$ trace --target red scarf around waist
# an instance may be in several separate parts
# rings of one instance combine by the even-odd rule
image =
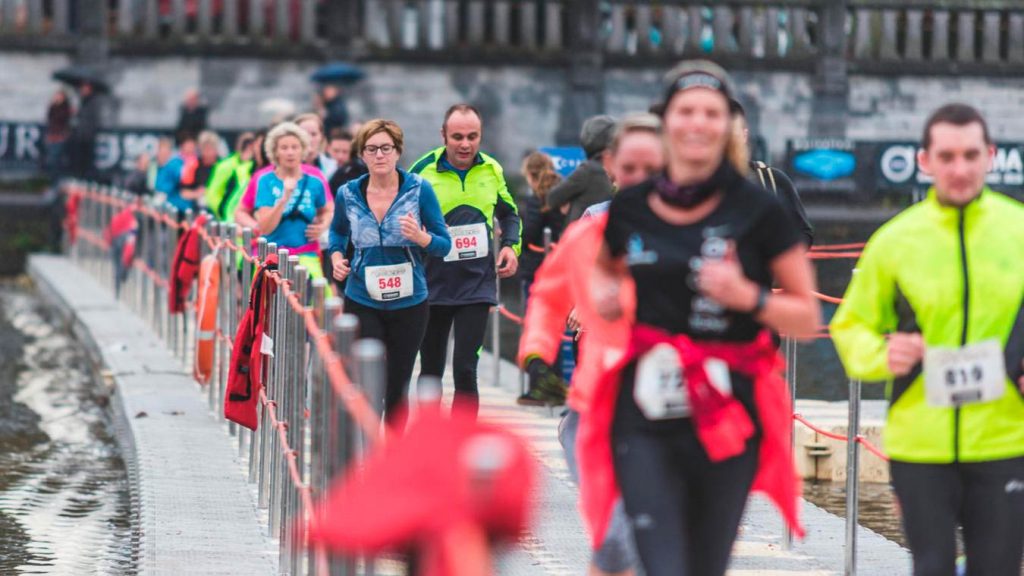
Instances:
[[[801,538],[804,532],[799,520],[799,481],[791,453],[791,400],[782,372],[784,364],[766,330],[750,343],[696,342],[684,335],[674,335],[649,326],[637,325],[633,330],[629,351],[621,361],[605,375],[595,390],[590,412],[581,416],[577,448],[581,482],[581,505],[595,549],[603,542],[614,504],[619,495],[619,487],[614,473],[611,431],[623,368],[659,344],[668,343],[678,351],[692,408],[695,430],[711,461],[721,461],[741,454],[756,428],[739,400],[721,392],[711,384],[704,367],[706,359],[717,358],[727,363],[731,371],[745,374],[753,379],[755,405],[762,430],[758,466],[751,491],[762,492],[773,502],[795,534]]]

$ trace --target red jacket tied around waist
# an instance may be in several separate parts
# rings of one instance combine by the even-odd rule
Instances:
[[[721,461],[741,454],[756,429],[741,402],[712,386],[704,367],[706,360],[713,358],[726,362],[732,371],[747,375],[753,380],[755,406],[763,433],[752,491],[764,493],[776,506],[795,534],[802,537],[804,532],[798,517],[799,480],[791,456],[791,401],[785,382],[781,375],[783,364],[766,330],[751,343],[696,342],[684,335],[675,335],[647,326],[634,326],[628,352],[615,367],[606,374],[593,391],[589,413],[581,418],[577,448],[581,474],[581,503],[595,547],[603,541],[614,503],[619,494],[612,458],[611,431],[622,371],[629,364],[661,342],[670,344],[678,353],[693,412],[694,424],[699,440],[712,461]]]

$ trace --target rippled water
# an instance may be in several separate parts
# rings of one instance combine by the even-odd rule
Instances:
[[[889,484],[881,483],[861,483],[858,492],[859,502],[857,507],[859,524],[906,548],[894,494]],[[834,514],[846,518],[846,493],[845,482],[817,482],[805,481],[803,495],[806,500]]]
[[[34,294],[26,288],[5,282],[0,287],[0,417],[12,416],[0,430],[0,574],[133,574],[136,566],[126,468],[111,434],[110,422],[105,411],[107,396],[93,379],[88,357],[77,342],[50,317]]]

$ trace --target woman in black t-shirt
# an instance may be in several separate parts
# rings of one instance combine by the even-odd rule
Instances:
[[[732,140],[728,99],[736,94],[725,71],[713,63],[690,61],[668,74],[662,113],[668,163],[664,174],[621,192],[611,202],[605,234],[605,247],[592,278],[591,295],[597,311],[611,321],[630,311],[632,299],[620,293],[627,275],[635,282],[635,318],[630,352],[619,367],[610,431],[615,476],[634,527],[640,556],[647,576],[720,576],[725,572],[750,488],[765,489],[792,525],[796,525],[796,478],[789,452],[790,406],[779,372],[780,362],[766,329],[797,336],[814,334],[821,313],[813,294],[813,274],[797,229],[776,199],[744,178],[747,166],[745,146]],[[782,292],[771,293],[773,282]]]

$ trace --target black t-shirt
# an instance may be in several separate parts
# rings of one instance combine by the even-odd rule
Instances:
[[[763,327],[751,315],[725,309],[696,291],[696,276],[703,259],[723,256],[725,241],[732,240],[745,275],[764,287],[772,286],[770,263],[777,256],[801,242],[798,229],[776,198],[750,182],[744,181],[724,193],[718,206],[703,220],[687,225],[673,225],[659,218],[649,206],[648,196],[656,193],[652,180],[620,192],[611,203],[605,234],[605,240],[613,256],[624,256],[636,284],[637,322],[660,328],[671,333],[684,334],[699,340],[752,341]]]
[[[649,196],[656,193],[652,180],[619,192],[610,204],[605,240],[613,256],[624,256],[636,285],[637,322],[659,328],[675,334],[685,334],[696,340],[744,342],[753,340],[762,328],[752,315],[725,309],[698,292],[695,281],[702,259],[722,257],[726,240],[735,242],[738,257],[745,275],[764,287],[772,285],[770,263],[774,258],[802,241],[798,229],[776,198],[758,186],[744,180],[724,193],[718,206],[702,220],[688,225],[669,224],[655,214],[648,203]],[[648,420],[634,400],[636,362],[624,369],[616,410],[616,429],[621,432],[633,429],[676,435],[682,432],[694,434],[691,419]],[[751,416],[759,437],[760,427],[754,404],[753,382],[747,377],[732,371],[732,392]]]

